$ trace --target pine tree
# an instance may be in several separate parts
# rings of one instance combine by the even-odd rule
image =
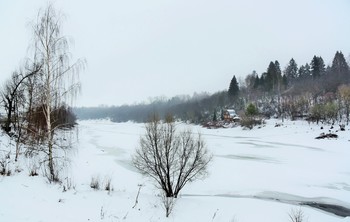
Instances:
[[[334,92],[336,91],[339,85],[346,84],[350,83],[350,70],[349,66],[346,61],[344,56],[341,51],[337,51],[333,60],[332,65],[328,73],[328,76],[327,89]]]
[[[230,83],[228,93],[229,97],[234,98],[236,98],[239,94],[239,88],[237,80],[235,76],[234,75]]]
[[[333,60],[331,70],[334,73],[345,77],[350,75],[349,67],[342,52],[341,51],[337,51]]]
[[[310,67],[308,63],[307,63],[304,65],[300,66],[299,70],[298,71],[298,79],[301,80],[305,80],[310,78],[311,76],[311,72]]]
[[[272,91],[274,89],[275,77],[276,79],[275,70],[275,64],[271,61],[269,65],[267,70],[266,75],[264,78],[265,84],[265,89],[268,91]]]
[[[298,76],[298,68],[297,64],[293,58],[289,61],[289,63],[285,69],[284,71],[284,75],[286,79],[287,79],[290,84],[294,83]]]
[[[213,121],[216,122],[217,120],[217,113],[215,109],[214,110],[213,117]]]
[[[282,88],[285,90],[287,88],[288,84],[288,79],[286,75],[283,75],[282,78]]]
[[[247,107],[245,113],[247,116],[254,116],[258,114],[259,113],[258,109],[254,104],[250,103]]]
[[[313,79],[319,78],[325,74],[325,65],[323,60],[321,56],[320,57],[314,56],[311,62],[311,71]]]
[[[280,90],[282,80],[282,76],[279,62],[277,60],[274,62],[271,61],[268,68],[266,73],[266,77],[264,77],[265,85],[265,89],[268,91],[276,92],[276,91]]]
[[[256,75],[254,82],[254,87],[253,85],[254,89],[258,89],[260,87],[261,83],[260,79],[258,75]]]

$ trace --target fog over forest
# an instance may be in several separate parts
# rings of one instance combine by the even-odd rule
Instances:
[[[79,119],[100,119],[107,118],[117,122],[131,121],[142,122],[146,121],[154,112],[164,117],[168,114],[173,114],[176,118],[196,123],[201,123],[213,120],[214,116],[222,116],[222,109],[233,108],[239,113],[244,113],[245,109],[249,103],[253,103],[259,108],[259,112],[266,117],[288,117],[292,119],[299,117],[312,117],[322,115],[317,113],[313,113],[319,105],[328,106],[334,114],[328,114],[332,117],[321,116],[316,118],[339,118],[348,112],[348,105],[347,96],[350,79],[350,72],[349,65],[341,51],[337,51],[330,65],[326,66],[322,56],[314,56],[309,63],[299,65],[292,57],[287,65],[283,69],[277,60],[271,61],[267,68],[266,72],[259,74],[254,71],[245,77],[240,83],[234,75],[227,83],[228,88],[213,94],[205,93],[195,93],[191,96],[176,96],[171,98],[159,97],[148,103],[142,103],[133,105],[113,106],[87,107],[74,108],[74,111],[77,115]]]

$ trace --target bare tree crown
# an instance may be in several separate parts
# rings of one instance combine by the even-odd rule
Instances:
[[[165,122],[161,122],[159,119],[155,118],[153,120],[146,124],[146,133],[140,140],[140,146],[136,151],[136,153],[133,158],[133,164],[141,173],[150,177],[156,181],[157,186],[165,192],[166,197],[177,197],[180,191],[187,183],[199,178],[203,178],[207,173],[207,167],[212,158],[207,149],[205,143],[200,134],[196,138],[193,134],[191,130],[185,130],[178,133],[175,124],[171,118],[167,118]]]

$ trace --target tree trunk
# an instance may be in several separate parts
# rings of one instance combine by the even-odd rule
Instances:
[[[53,139],[52,132],[51,117],[50,112],[51,114],[51,108],[49,104],[48,106],[49,102],[46,106],[46,120],[47,124],[48,142],[48,158],[49,164],[48,162],[49,167],[50,175],[51,180],[54,181],[57,179],[55,173],[53,161]]]
[[[8,106],[7,117],[4,128],[5,132],[8,133],[11,131],[11,125],[10,127],[12,120],[11,122],[12,116],[12,101],[11,99],[7,99],[8,101]]]

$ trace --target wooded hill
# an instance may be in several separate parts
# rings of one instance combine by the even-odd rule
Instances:
[[[197,94],[196,93],[192,96],[176,96],[170,99],[156,99],[149,103],[144,103],[133,105],[75,108],[74,111],[77,115],[79,119],[109,118],[113,121],[119,122],[130,121],[142,122],[146,121],[151,114],[155,112],[162,116],[170,113],[180,120],[196,123],[200,123],[213,120],[216,117],[221,118],[223,109],[229,107],[233,107],[239,114],[243,115],[248,104],[253,104],[259,109],[259,114],[265,117],[302,118],[308,118],[315,121],[326,120],[332,121],[341,120],[349,120],[350,92],[350,72],[349,65],[341,51],[337,51],[330,66],[326,66],[322,56],[314,56],[310,63],[299,66],[296,61],[292,58],[282,71],[279,61],[271,61],[268,66],[266,72],[259,74],[254,71],[245,77],[244,82],[239,84],[235,75],[228,84],[229,88],[211,95],[207,93]]]

